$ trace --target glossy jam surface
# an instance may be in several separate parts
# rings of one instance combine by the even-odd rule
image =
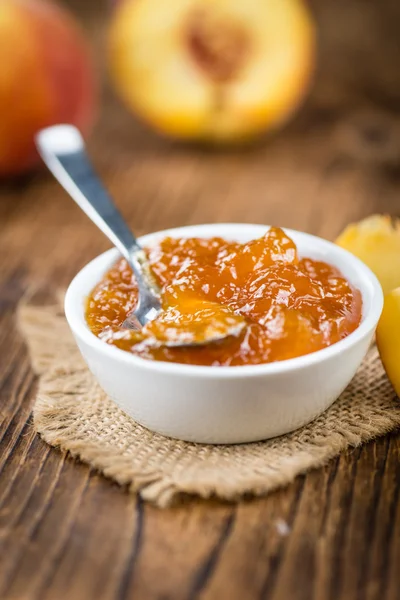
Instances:
[[[362,304],[360,292],[351,285],[334,266],[307,258],[299,259],[296,245],[281,229],[271,228],[264,237],[244,244],[230,242],[219,238],[205,239],[180,239],[166,238],[148,252],[153,271],[162,289],[162,300],[165,313],[142,332],[133,332],[121,328],[124,319],[134,307],[137,299],[137,288],[131,271],[124,259],[119,260],[94,289],[88,300],[86,317],[90,329],[105,342],[148,359],[199,365],[223,366],[260,364],[292,358],[313,352],[335,343],[356,329],[361,320]],[[218,331],[237,324],[239,333],[203,346],[189,347],[167,347],[162,341],[186,336],[189,341],[200,339],[207,327]]]

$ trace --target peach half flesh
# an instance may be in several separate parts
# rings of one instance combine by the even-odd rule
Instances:
[[[373,215],[359,222],[349,225],[336,240],[337,244],[351,252],[366,263],[379,279],[385,294],[384,307],[376,332],[376,342],[383,365],[390,380],[397,394],[400,395],[400,243],[400,221],[384,215]]]
[[[385,296],[384,308],[377,328],[376,337],[377,345],[382,362],[388,377],[392,384],[398,396],[400,396],[400,288],[397,288]]]
[[[347,226],[337,239],[336,243],[365,262],[378,278],[385,294],[400,286],[400,220],[392,219],[388,216],[382,215],[373,215],[363,220]]]
[[[110,69],[117,90],[127,105],[157,130],[175,138],[219,141],[240,140],[254,137],[264,130],[274,128],[289,118],[304,97],[313,70],[315,51],[315,33],[312,19],[302,0],[173,0],[164,3],[158,0],[124,0],[116,10],[110,36]]]

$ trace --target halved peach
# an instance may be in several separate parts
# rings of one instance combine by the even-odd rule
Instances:
[[[351,252],[368,265],[378,278],[385,294],[400,286],[400,220],[381,215],[373,215],[357,223],[349,225],[336,240],[337,244]]]
[[[157,0],[125,0],[116,11],[111,31],[110,48],[111,72],[117,89],[127,104],[159,131],[172,137],[220,141],[239,140],[253,137],[266,129],[274,128],[286,120],[298,106],[306,93],[314,64],[315,50],[315,34],[313,21],[302,0],[170,0],[164,3]]]
[[[383,365],[390,380],[398,396],[400,396],[400,288],[397,288],[385,296],[384,308],[377,328],[376,337],[377,345]]]

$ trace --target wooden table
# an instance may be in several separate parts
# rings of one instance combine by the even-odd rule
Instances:
[[[52,287],[65,286],[79,268],[107,247],[107,243],[46,173],[0,187],[0,369],[1,373],[0,486],[0,597],[4,600],[116,600],[189,599],[242,600],[264,598],[276,600],[393,600],[400,597],[400,438],[396,434],[347,452],[323,468],[298,478],[290,487],[262,499],[234,504],[192,501],[164,511],[143,504],[85,466],[47,446],[34,433],[30,417],[36,384],[23,340],[15,327],[14,311],[20,297],[32,282]],[[214,154],[170,144],[148,132],[128,115],[105,85],[102,114],[91,143],[94,160],[130,223],[138,233],[194,223],[232,221],[280,224],[333,238],[347,222],[375,211],[397,213],[400,202],[400,93],[399,46],[400,8],[397,0],[361,4],[350,0],[315,2],[314,7],[320,27],[320,62],[314,90],[301,113],[282,134],[249,151]],[[84,21],[96,47],[102,48],[106,21],[106,6],[98,0],[75,0],[69,3]]]

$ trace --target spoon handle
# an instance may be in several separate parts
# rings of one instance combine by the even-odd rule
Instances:
[[[147,263],[147,259],[144,252],[111,199],[94,170],[86,153],[84,141],[79,131],[71,125],[58,125],[41,130],[36,137],[36,144],[39,152],[46,165],[63,187],[86,214],[110,240],[129,263],[134,271],[139,288],[144,291],[149,288],[157,295],[158,290]]]

